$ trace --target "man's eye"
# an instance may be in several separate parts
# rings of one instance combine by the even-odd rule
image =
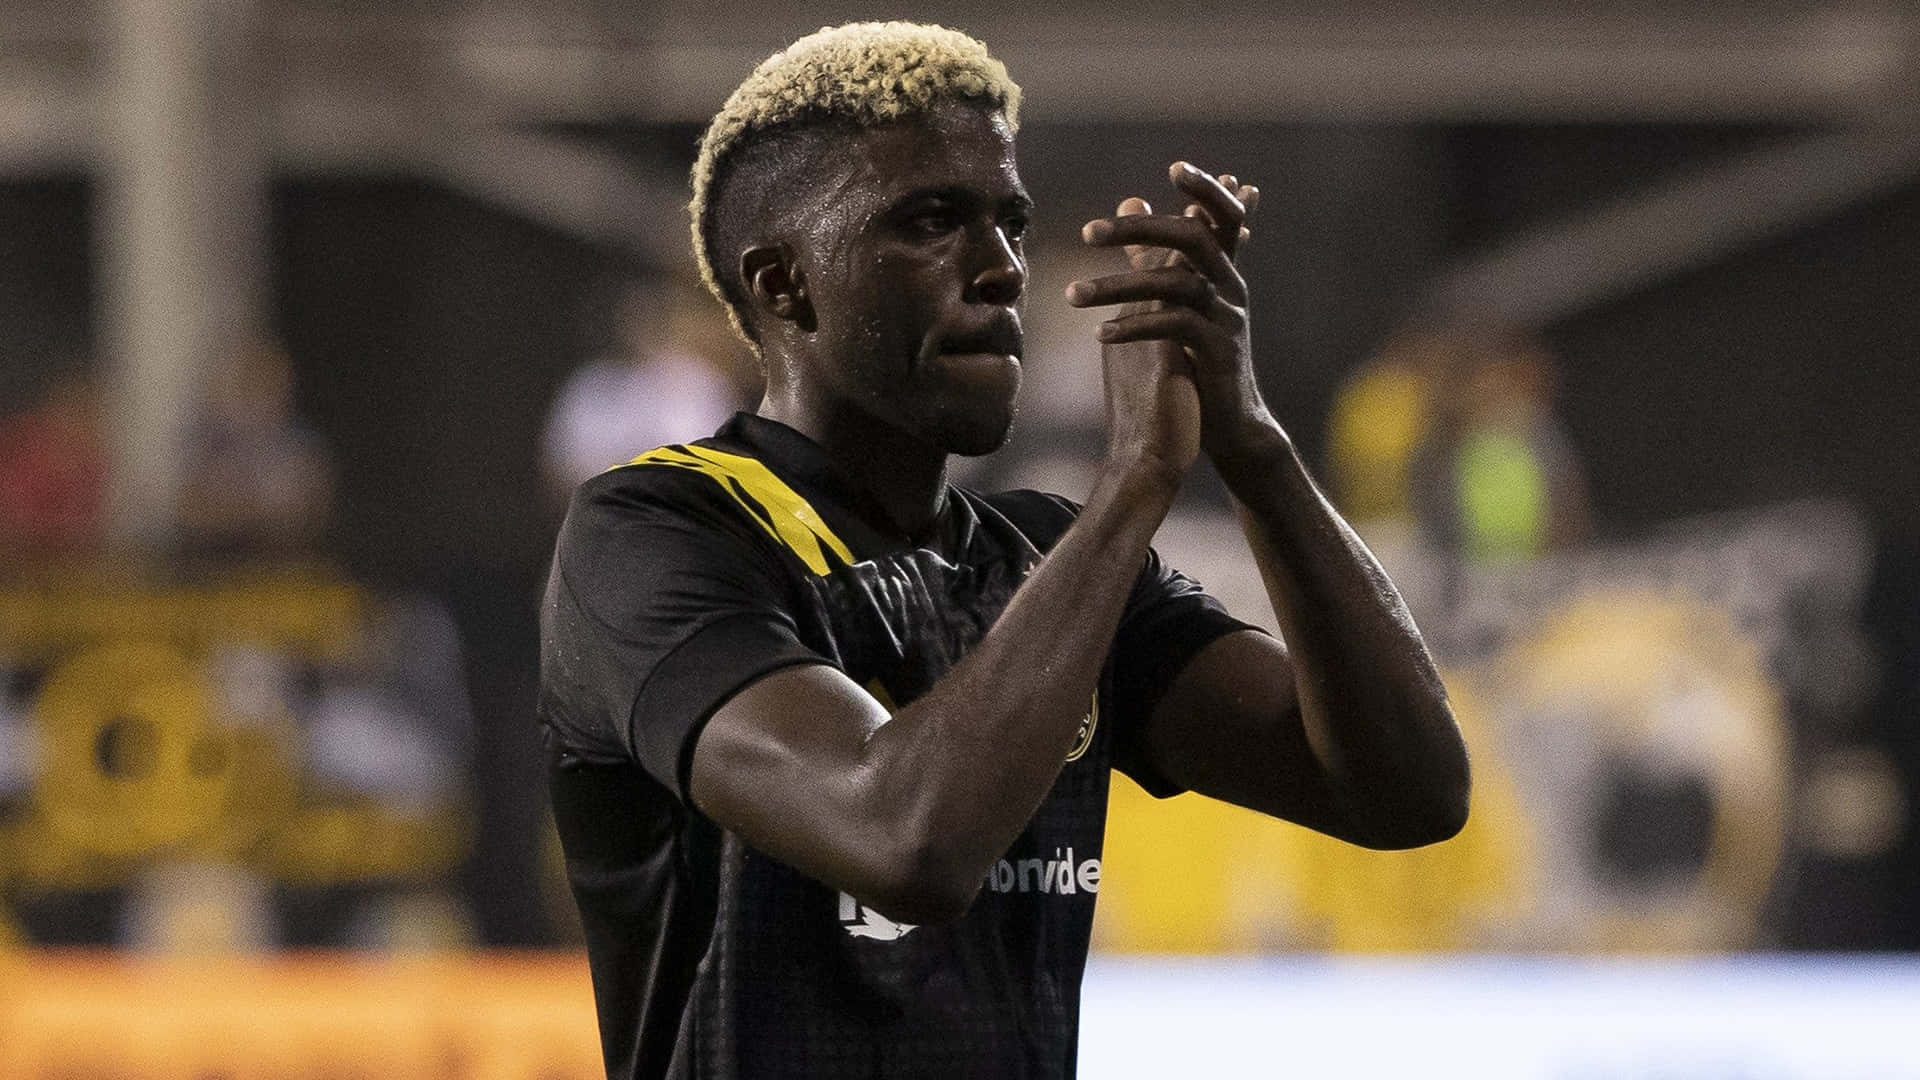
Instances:
[[[1006,220],[1002,225],[1003,232],[1011,240],[1019,240],[1024,237],[1029,225],[1029,220],[1025,217],[1016,217]]]
[[[940,235],[951,231],[958,226],[958,216],[950,210],[938,209],[916,213],[910,221],[911,226],[917,231],[930,236]]]

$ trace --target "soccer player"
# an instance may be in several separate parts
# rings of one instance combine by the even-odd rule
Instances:
[[[1116,274],[1073,284],[1068,303],[1120,308],[1102,328],[1108,440],[1101,476],[1084,506],[1034,491],[981,495],[946,483],[947,456],[990,453],[1007,438],[1022,370],[1023,237],[1031,208],[1014,160],[1019,91],[980,43],[950,30],[894,22],[823,29],[768,59],[734,92],[705,134],[693,176],[694,243],[704,274],[764,362],[765,400],[708,439],[651,450],[579,487],[561,532],[544,604],[542,702],[555,811],[585,929],[608,1071],[614,1077],[1064,1077],[1074,1075],[1079,992],[1096,894],[1110,768],[1160,795],[1195,790],[1376,848],[1419,846],[1454,834],[1467,814],[1468,761],[1433,666],[1392,584],[1317,489],[1256,390],[1248,343],[1245,285],[1232,260],[1255,189],[1178,164],[1172,175],[1189,211],[1156,215],[1137,198],[1083,231],[1087,244],[1116,248]],[[1286,637],[1285,644],[1234,619],[1148,546],[1197,454],[1208,454],[1242,507],[1246,536]]]

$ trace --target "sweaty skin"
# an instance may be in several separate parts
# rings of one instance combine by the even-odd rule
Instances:
[[[1089,244],[1127,247],[1132,270],[1072,286],[1072,304],[1128,304],[1102,331],[1108,442],[1098,482],[1079,516],[975,648],[927,692],[893,715],[841,672],[824,664],[782,668],[741,690],[710,719],[694,748],[689,793],[703,813],[750,844],[896,919],[920,924],[958,917],[1055,782],[1094,687],[1137,571],[1187,469],[1204,448],[1241,504],[1248,540],[1291,649],[1252,631],[1225,635],[1188,662],[1150,718],[1144,740],[1153,765],[1178,784],[1373,847],[1408,847],[1450,837],[1466,819],[1467,759],[1431,661],[1392,584],[1318,491],[1255,387],[1247,340],[1246,287],[1232,261],[1254,190],[1176,164],[1173,181],[1193,202],[1185,216],[1152,215],[1140,199],[1086,228]],[[857,133],[822,182],[843,202],[832,224],[773,219],[737,260],[770,379],[760,412],[809,436],[888,512],[904,540],[923,536],[943,506],[947,454],[994,450],[1010,427],[1019,370],[1018,308],[1027,278],[1021,239],[1029,207],[1006,126],[993,112],[953,103],[927,117]]]
[[[1127,199],[1116,217],[1087,223],[1082,238],[1091,245],[1127,247],[1131,271],[1069,285],[1068,302],[1085,307],[1134,302],[1099,329],[1108,351],[1146,346],[1189,373],[1197,389],[1203,446],[1239,505],[1241,523],[1287,645],[1251,631],[1228,635],[1195,656],[1157,707],[1146,732],[1149,754],[1170,779],[1189,788],[1369,847],[1404,848],[1446,839],[1464,826],[1470,782],[1467,758],[1437,673],[1406,608],[1389,578],[1314,483],[1289,438],[1265,407],[1253,375],[1248,335],[1247,290],[1230,256],[1249,235],[1243,223],[1259,195],[1256,188],[1176,162],[1169,178],[1193,202],[1182,216],[1152,215],[1144,199]]]

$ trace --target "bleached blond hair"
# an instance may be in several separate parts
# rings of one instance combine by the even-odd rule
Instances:
[[[943,102],[964,101],[995,109],[1003,115],[1010,131],[1017,131],[1021,91],[983,43],[959,31],[939,26],[898,21],[857,23],[821,28],[767,58],[735,89],[704,132],[692,171],[691,226],[694,255],[703,283],[725,307],[737,333],[758,347],[742,318],[740,304],[722,284],[710,251],[713,197],[729,159],[762,134],[838,118],[864,128],[927,113]]]

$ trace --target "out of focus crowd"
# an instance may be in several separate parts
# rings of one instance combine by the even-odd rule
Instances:
[[[110,545],[109,408],[98,377],[86,369],[53,372],[37,395],[0,417],[0,944],[110,945],[184,953],[307,947],[402,949],[462,947],[481,943],[463,870],[474,848],[473,723],[460,644],[446,607],[424,594],[378,589],[356,580],[329,557],[334,489],[329,448],[296,409],[295,374],[285,350],[270,336],[246,336],[209,360],[205,411],[189,429],[175,545],[130,558]],[[601,289],[582,361],[553,399],[543,439],[548,504],[556,520],[574,484],[649,447],[710,432],[744,402],[740,347],[706,296],[683,285],[624,278]],[[554,897],[555,935],[566,936],[566,900]]]
[[[1809,883],[1885,857],[1907,828],[1907,798],[1894,763],[1857,729],[1876,671],[1858,623],[1871,545],[1857,513],[1843,502],[1796,502],[1688,522],[1633,541],[1594,542],[1582,463],[1555,410],[1556,363],[1543,341],[1513,326],[1427,321],[1396,334],[1352,373],[1334,402],[1322,472],[1330,494],[1390,568],[1439,657],[1476,760],[1475,818],[1456,841],[1417,853],[1368,853],[1192,797],[1161,804],[1116,780],[1109,858],[1118,867],[1100,907],[1105,949],[1210,952],[1278,949],[1723,950],[1791,942],[1847,913]],[[334,485],[328,446],[299,415],[290,360],[270,336],[241,339],[213,360],[207,413],[192,426],[178,548],[162,560],[111,559],[103,526],[111,481],[99,384],[84,371],[59,373],[0,427],[0,933],[14,942],[196,951],[311,946],[442,948],[482,941],[473,912],[476,775],[468,677],[452,617],[434,598],[359,583],[329,559]],[[672,279],[621,278],[595,293],[597,327],[545,410],[542,474],[553,521],[574,484],[651,446],[702,436],[752,399],[752,362],[704,293]],[[1076,489],[1098,428],[1093,401],[1064,382],[1035,380],[1026,409],[1037,421],[1002,456],[962,465],[961,481]],[[1223,493],[1200,480],[1163,531],[1159,547],[1245,617],[1272,622]],[[537,837],[553,942],[572,933],[550,837]],[[1092,345],[1066,341],[1063,368],[1098,363]]]
[[[105,407],[97,378],[85,371],[56,373],[37,399],[0,420],[0,819],[0,930],[15,941],[197,951],[326,945],[377,946],[471,941],[472,931],[451,881],[465,853],[469,721],[456,641],[444,612],[420,597],[377,595],[330,569],[323,556],[332,495],[328,449],[294,410],[290,361],[271,339],[246,338],[211,360],[207,410],[190,429],[177,550],[155,559],[109,558],[105,525],[110,486]]]
[[[1877,690],[1877,659],[1860,627],[1873,549],[1863,515],[1843,500],[1813,498],[1679,522],[1634,540],[1594,540],[1583,466],[1555,412],[1555,362],[1544,342],[1515,328],[1460,322],[1421,325],[1396,335],[1352,374],[1335,401],[1325,472],[1329,492],[1394,576],[1437,656],[1475,760],[1475,808],[1465,833],[1445,845],[1403,854],[1369,853],[1198,800],[1170,810],[1121,787],[1109,858],[1153,867],[1150,888],[1118,884],[1103,901],[1103,928],[1110,947],[1199,952],[1274,949],[1696,952],[1830,944],[1836,927],[1882,924],[1887,900],[1850,887],[1886,864],[1908,829],[1908,799],[1898,767],[1865,722]],[[1260,612],[1259,583],[1236,557],[1232,517],[1217,507],[1171,523],[1161,542],[1241,611]]]

